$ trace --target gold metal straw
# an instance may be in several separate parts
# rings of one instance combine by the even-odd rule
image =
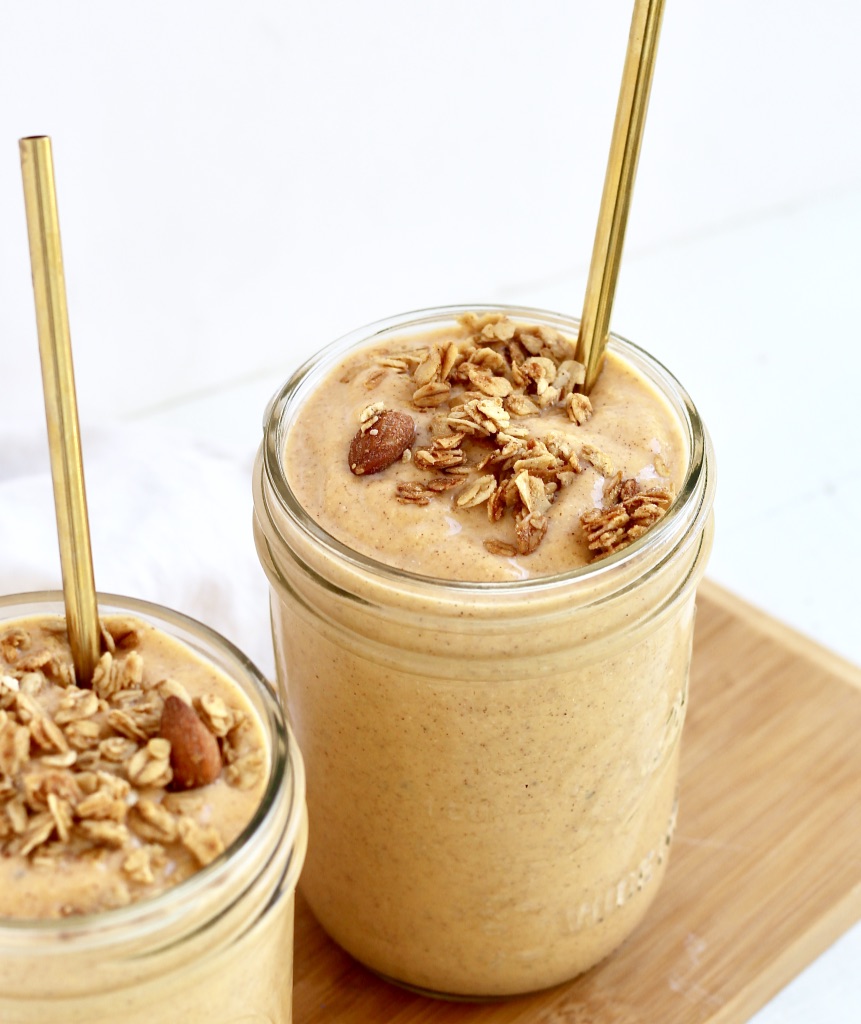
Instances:
[[[32,137],[19,141],[41,362],[67,625],[78,685],[89,685],[100,651],[100,631],[94,581],[64,277],[50,137]]]
[[[577,343],[576,358],[586,366],[585,380],[581,389],[586,395],[590,392],[599,374],[609,333],[609,323],[615,292],[654,68],[663,9],[663,0],[635,0],[635,4],[598,220]]]

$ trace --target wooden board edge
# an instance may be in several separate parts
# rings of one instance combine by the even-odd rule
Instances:
[[[850,929],[861,921],[861,883],[852,889],[827,912],[818,918],[805,933],[780,953],[765,970],[711,1017],[708,1024],[744,1024],[809,967]]]
[[[698,595],[730,614],[743,617],[746,623],[776,643],[819,665],[825,670],[852,686],[861,689],[861,666],[857,665],[735,594],[731,590],[707,577],[698,586]]]

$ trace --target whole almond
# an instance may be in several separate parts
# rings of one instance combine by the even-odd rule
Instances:
[[[170,695],[165,700],[159,731],[160,736],[170,741],[171,746],[170,761],[173,772],[173,787],[180,789],[196,788],[213,782],[220,775],[222,760],[217,740],[200,719],[194,709],[178,697]]]
[[[406,413],[390,410],[383,410],[370,429],[357,432],[350,444],[348,459],[351,471],[356,475],[365,475],[379,472],[396,462],[415,440],[416,430],[414,420]]]

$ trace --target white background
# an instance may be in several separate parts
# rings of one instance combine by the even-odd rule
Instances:
[[[630,0],[472,0],[328,2],[189,0],[122,2],[6,0],[0,34],[0,591],[59,584],[55,539],[29,503],[51,504],[17,139],[28,134],[52,135],[99,587],[158,599],[210,620],[266,664],[265,588],[250,545],[248,472],[265,400],[303,357],[358,324],[408,309],[455,302],[508,301],[579,313],[630,17]],[[861,457],[858,440],[861,130],[860,6],[853,0],[668,1],[613,326],[665,360],[690,390],[713,434],[719,463],[718,527],[711,577],[860,664],[857,577],[861,559]],[[861,1015],[861,984],[852,977],[861,946],[857,929],[756,1018],[758,1024],[849,1021]]]

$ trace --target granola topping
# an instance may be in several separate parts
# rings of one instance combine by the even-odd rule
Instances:
[[[163,635],[146,624],[109,616],[102,624],[103,653],[90,688],[78,688],[61,618],[28,619],[0,626],[0,866],[19,864],[31,871],[52,870],[62,863],[62,878],[99,860],[106,866],[97,885],[81,884],[77,899],[66,891],[62,903],[42,908],[37,917],[93,912],[147,897],[183,879],[215,858],[249,821],[265,781],[266,760],[261,733],[238,693],[200,663],[199,686],[188,696],[196,665],[190,652],[182,684],[162,675],[160,658],[151,655]],[[165,707],[186,727],[169,739],[164,731]],[[8,892],[0,906],[0,916],[31,916],[32,911],[12,906]],[[205,770],[188,768],[198,749],[205,751]],[[196,788],[174,793],[177,771]],[[198,733],[190,745],[187,729],[191,719]]]
[[[400,463],[392,489],[397,504],[427,507],[436,501],[447,500],[455,517],[483,507],[491,524],[511,523],[507,530],[482,542],[485,551],[506,558],[533,554],[552,528],[585,540],[586,560],[602,557],[638,539],[665,511],[672,499],[672,471],[658,450],[649,469],[654,482],[637,493],[653,495],[649,501],[632,502],[633,494],[609,501],[606,492],[586,511],[576,511],[567,525],[551,512],[564,491],[586,470],[602,479],[604,489],[622,478],[619,466],[588,429],[595,413],[592,399],[577,390],[585,379],[585,367],[574,358],[575,341],[552,328],[514,322],[501,314],[466,314],[452,337],[436,336],[425,345],[402,351],[378,351],[365,371],[350,371],[339,378],[346,383],[362,372],[366,383],[381,372],[396,382],[403,379],[403,409],[390,408],[380,397],[359,413],[359,430],[351,445],[350,463],[353,473],[360,476]],[[640,486],[632,476],[629,486]]]
[[[586,539],[588,547],[596,559],[612,554],[626,547],[643,534],[663,516],[672,502],[674,496],[672,488],[664,487],[642,488],[634,478],[622,480],[620,472],[605,487],[603,507],[581,514],[580,526]]]

